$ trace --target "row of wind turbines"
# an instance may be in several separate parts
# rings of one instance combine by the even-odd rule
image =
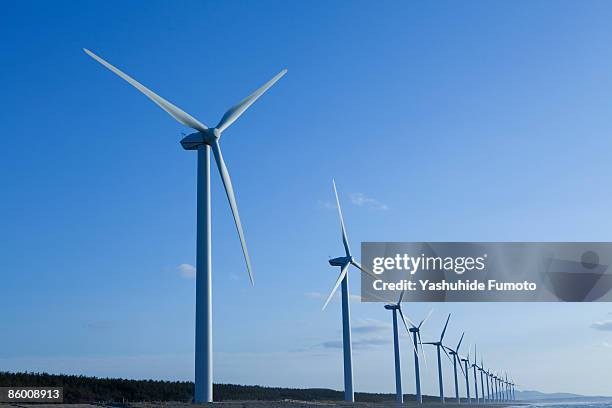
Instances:
[[[275,84],[288,71],[284,69],[254,92],[229,109],[216,126],[210,127],[154,92],[89,50],[84,48],[85,53],[138,90],[177,121],[195,131],[179,141],[184,149],[197,151],[197,159],[196,294],[195,376],[195,388],[194,403],[213,402],[212,285],[212,249],[210,167],[212,153],[224,187],[240,241],[250,282],[254,284],[250,259],[231,179],[221,151],[220,140],[222,133],[238,119],[252,104]],[[403,402],[397,317],[398,311],[405,328],[412,333],[417,391],[417,400],[422,403],[419,366],[419,346],[424,360],[423,345],[429,344],[437,346],[440,389],[440,399],[444,401],[442,374],[441,351],[447,356],[453,356],[456,398],[460,402],[457,378],[457,364],[464,374],[468,401],[471,401],[468,375],[469,367],[474,369],[475,402],[496,401],[506,401],[514,398],[514,384],[509,380],[491,372],[476,364],[476,358],[471,362],[469,354],[464,358],[459,355],[461,340],[455,349],[442,344],[449,318],[438,342],[421,343],[420,330],[429,316],[416,325],[406,318],[401,310],[402,294],[397,303],[384,306],[393,312],[393,327],[397,397],[398,402]],[[330,294],[325,303],[325,308],[338,288],[342,288],[342,309],[345,399],[354,402],[350,317],[348,271],[351,265],[368,274],[374,275],[361,266],[351,254],[335,183],[334,188],[341,225],[345,256],[332,259],[328,263],[340,267],[340,273]],[[481,393],[478,394],[477,369],[481,377]],[[483,392],[486,377],[486,396]],[[138,126],[139,120],[133,123]]]
[[[442,353],[446,356],[453,365],[455,396],[455,401],[461,404],[457,366],[462,371],[465,386],[466,396],[465,400],[468,404],[501,403],[515,400],[515,384],[506,373],[502,375],[489,369],[485,369],[482,356],[479,366],[477,361],[476,348],[474,344],[474,355],[470,359],[470,347],[464,357],[459,352],[465,333],[462,334],[454,349],[443,342],[451,316],[449,313],[441,333],[439,340],[430,342],[421,342],[421,329],[434,311],[430,311],[426,317],[416,324],[405,315],[402,310],[402,300],[405,292],[401,292],[397,302],[384,305],[384,309],[392,311],[396,393],[396,402],[402,404],[403,400],[398,315],[405,329],[412,338],[411,348],[414,355],[414,361],[416,388],[416,401],[421,404],[423,400],[421,389],[419,353],[427,366],[424,349],[424,345],[436,346],[437,357],[439,392],[440,403],[445,403],[443,378]],[[342,289],[341,294],[343,339],[344,369],[345,401],[354,402],[351,333],[348,278],[348,269],[352,265],[364,273],[377,279],[375,275],[366,268],[362,267],[351,253],[341,207],[336,186],[334,181],[333,186],[340,223],[345,256],[328,260],[330,265],[340,267],[340,273],[331,291],[324,304],[323,309],[327,307],[340,285]],[[471,397],[470,380],[470,368],[473,373],[474,398]],[[480,376],[480,389],[478,382]]]

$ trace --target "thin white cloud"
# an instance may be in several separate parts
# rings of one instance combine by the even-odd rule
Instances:
[[[356,192],[358,193],[351,193],[350,196],[351,203],[360,207],[365,207],[380,210],[388,210],[388,206],[385,204],[374,198],[366,196],[364,193]]]
[[[304,293],[304,296],[310,299],[319,299],[317,300],[323,299],[324,301],[328,295],[329,294],[324,294],[320,292],[314,291],[310,291],[312,292],[308,292]],[[350,301],[355,302],[361,302],[361,296],[358,294],[350,294],[349,297]],[[332,301],[336,301],[339,299],[340,295],[339,296],[340,292],[339,288],[336,292],[336,293],[332,299]]]
[[[317,208],[329,210],[335,210],[336,208],[335,202],[334,204],[333,202],[326,200],[318,200],[317,203]]]
[[[391,338],[379,337],[372,337],[370,338],[356,339],[352,341],[353,348],[357,349],[361,349],[379,346],[388,344],[391,342]],[[343,347],[343,344],[341,340],[335,340],[333,341],[327,341],[322,343],[323,348],[330,349],[339,349]]]
[[[177,269],[180,275],[181,276],[186,279],[195,279],[196,275],[196,269],[193,265],[185,263],[177,266]]]
[[[390,330],[392,326],[388,323],[379,320],[373,319],[367,318],[369,319],[364,319],[353,326],[353,332],[358,333],[386,332]]]
[[[604,341],[603,340],[602,345],[607,348],[612,348],[612,343],[611,343]]]
[[[602,320],[604,321],[594,322],[590,327],[597,330],[606,331],[612,331],[612,320]]]
[[[323,294],[319,292],[307,292],[304,294],[307,298],[314,299],[319,299],[323,298]]]
[[[355,349],[363,349],[386,345],[392,341],[391,331],[392,329],[392,325],[383,321],[367,318],[369,319],[362,319],[352,326],[352,333],[353,335],[352,344]],[[342,348],[343,344],[341,339],[335,339],[322,342],[318,346],[324,349],[331,349]]]

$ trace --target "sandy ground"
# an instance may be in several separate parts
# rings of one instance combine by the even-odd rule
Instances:
[[[29,408],[99,408],[103,407],[126,408],[187,408],[202,407],[214,405],[220,408],[311,408],[338,407],[374,408],[393,407],[400,407],[393,402],[383,403],[369,403],[363,402],[349,403],[332,401],[328,402],[322,401],[313,402],[303,401],[283,400],[285,401],[236,401],[218,402],[211,404],[190,404],[178,402],[150,403],[135,403],[110,405],[98,404],[0,404],[0,407]],[[451,402],[444,404],[428,402],[420,405],[412,401],[408,401],[401,405],[401,407],[414,408],[418,407],[437,408],[459,407],[464,408],[497,408],[522,405],[519,403],[486,404],[473,405],[463,404],[459,405]]]

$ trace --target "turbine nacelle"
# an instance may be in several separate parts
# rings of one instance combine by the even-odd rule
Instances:
[[[217,128],[208,129],[192,133],[183,138],[180,142],[182,146],[185,150],[197,150],[201,145],[205,144],[209,145],[213,145],[215,141],[220,138],[221,133]]]
[[[343,267],[348,264],[353,262],[354,260],[352,256],[347,256],[343,257],[339,257],[335,258],[329,260],[329,264],[332,266],[336,266]]]

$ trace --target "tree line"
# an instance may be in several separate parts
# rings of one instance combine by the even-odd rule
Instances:
[[[192,402],[194,389],[194,382],[182,381],[135,380],[116,378],[102,378],[77,375],[58,375],[43,373],[26,372],[20,373],[0,372],[0,387],[63,387],[65,403],[113,402],[162,401],[173,401]],[[213,384],[213,390],[215,401],[242,400],[265,400],[269,401],[290,400],[313,401],[343,401],[343,392],[321,388],[300,389],[227,384]],[[356,400],[363,402],[381,402],[394,400],[395,394],[355,393]],[[405,395],[406,400],[415,397],[412,395]]]

